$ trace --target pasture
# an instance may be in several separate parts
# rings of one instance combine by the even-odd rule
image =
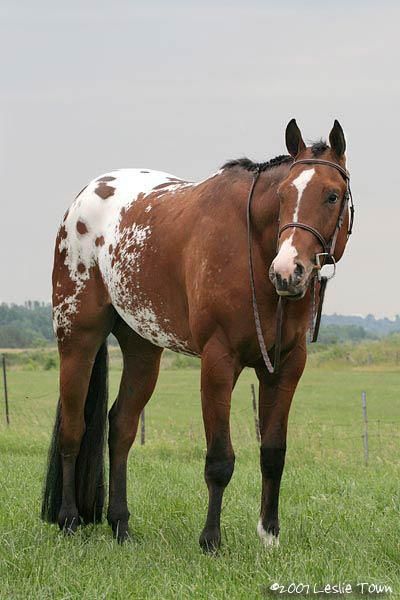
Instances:
[[[80,529],[74,538],[65,540],[56,527],[42,523],[39,518],[41,487],[57,398],[57,370],[9,370],[11,426],[7,429],[2,418],[0,429],[0,598],[8,599],[189,598],[208,599],[269,597],[268,588],[273,582],[315,585],[368,582],[390,584],[394,597],[400,597],[400,434],[399,367],[315,366],[313,359],[297,390],[290,417],[287,458],[281,492],[281,546],[269,552],[262,548],[256,535],[260,495],[259,457],[250,402],[250,383],[256,381],[252,371],[243,372],[233,395],[231,426],[236,458],[235,473],[225,495],[222,517],[223,547],[217,558],[202,555],[197,540],[205,519],[207,495],[203,477],[205,447],[199,395],[199,370],[192,368],[162,368],[156,392],[146,410],[146,444],[142,448],[136,440],[130,456],[128,489],[132,539],[122,547],[114,543],[108,524]],[[361,401],[361,390],[367,391],[370,426],[370,465],[363,465]],[[119,378],[118,365],[112,365],[110,376],[110,403],[116,394]],[[274,594],[270,597],[300,597]]]

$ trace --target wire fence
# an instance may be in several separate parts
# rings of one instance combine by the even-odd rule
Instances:
[[[366,465],[372,460],[379,459],[392,460],[400,463],[400,420],[375,418],[368,419],[367,394],[362,391],[359,416],[351,422],[334,422],[315,420],[305,423],[289,420],[288,436],[289,444],[313,453],[315,457],[323,458],[333,454],[346,454],[347,460],[358,460],[363,459]],[[4,400],[3,421],[7,427],[14,427],[22,433],[27,418],[31,428],[38,419],[37,410],[39,404],[46,404],[50,398],[49,410],[53,411],[53,392],[31,394],[23,398],[23,408],[21,402],[21,395],[17,401],[12,393],[10,402],[7,380],[7,363],[3,354],[1,367],[2,375],[2,395]],[[157,412],[151,408],[141,414],[138,442],[142,444],[172,437],[175,433],[180,437],[187,434],[191,441],[197,440],[204,441],[204,433],[199,410],[194,413],[199,417],[187,424],[184,420],[179,428],[173,422],[173,416],[168,415],[165,423],[160,423]],[[237,440],[242,437],[244,442],[248,441],[259,446],[261,437],[259,429],[258,412],[255,385],[251,384],[248,402],[233,411],[231,418],[232,431]],[[193,411],[199,407],[196,399],[196,408],[193,404]],[[20,418],[23,413],[24,419]]]

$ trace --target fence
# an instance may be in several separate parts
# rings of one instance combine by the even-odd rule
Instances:
[[[362,391],[360,406],[359,417],[356,421],[344,423],[315,421],[305,424],[289,421],[289,439],[291,444],[295,441],[298,449],[302,448],[305,452],[312,447],[314,454],[324,458],[330,452],[341,453],[350,459],[353,454],[358,457],[362,456],[366,466],[374,458],[398,454],[398,449],[400,442],[400,420],[368,419],[367,394]],[[259,445],[260,437],[256,393],[253,383],[250,390],[250,402],[244,404],[232,414],[232,430],[235,434],[244,435],[243,443],[252,439]],[[2,355],[2,368],[4,407],[5,422],[9,428],[12,421],[14,403],[12,393],[10,403],[7,379],[7,363],[5,355]],[[193,408],[193,413],[198,422],[194,429],[192,423],[186,425],[187,433],[192,442],[197,437],[202,443],[204,434],[201,421],[198,402]],[[151,440],[151,434],[154,423],[151,417],[148,428],[147,417],[143,411],[140,418],[139,438],[141,445],[145,444],[149,429]],[[33,403],[40,402],[48,394],[29,396]],[[18,413],[21,409],[21,405],[18,401],[19,407]],[[253,414],[253,425],[251,421],[251,414]]]
[[[6,364],[6,356],[4,353],[2,356],[2,365],[3,383],[4,395],[5,409],[5,413],[6,421],[7,425],[10,425],[9,409],[8,396],[7,375]]]
[[[7,426],[10,426],[10,420],[9,397],[8,393],[7,372],[7,366],[6,355],[2,353],[2,360],[1,358],[2,368],[3,390],[4,400],[4,404],[5,418]],[[141,445],[145,445],[145,411],[144,408],[140,416],[140,441]],[[40,396],[35,399],[40,400]]]
[[[333,445],[342,443],[342,449],[346,448],[346,440],[360,440],[359,448],[364,450],[364,462],[367,467],[369,460],[371,444],[371,438],[376,444],[380,454],[384,443],[389,441],[400,442],[400,421],[391,421],[379,419],[368,420],[367,403],[367,395],[365,391],[361,392],[361,409],[360,414],[362,418],[359,423],[360,433],[354,433],[357,428],[357,424],[351,423],[336,423],[330,424],[318,422],[313,422],[308,425],[290,424],[290,433],[299,433],[307,440],[307,433],[311,434],[317,441],[322,456],[323,453],[323,445],[330,441]],[[251,384],[251,401],[253,413],[256,440],[259,444],[261,438],[260,433],[255,388],[254,384]]]

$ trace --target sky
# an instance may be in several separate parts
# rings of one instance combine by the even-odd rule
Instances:
[[[95,2],[14,1],[2,0],[0,7],[0,166],[1,188],[0,236],[0,302],[22,302],[28,299],[50,300],[52,262],[55,236],[62,214],[83,186],[96,175],[121,167],[148,167],[198,181],[215,171],[225,160],[244,155],[264,161],[285,152],[284,133],[287,122],[295,116],[306,141],[327,137],[336,117],[345,129],[356,211],[355,229],[344,258],[340,261],[336,278],[329,284],[324,312],[394,317],[399,312],[400,280],[398,253],[400,220],[398,191],[400,127],[399,36],[400,7],[393,2],[249,0],[245,2],[216,0],[199,2],[167,0]]]

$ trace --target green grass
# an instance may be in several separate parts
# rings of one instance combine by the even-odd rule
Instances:
[[[121,548],[114,543],[107,525],[82,528],[73,539],[64,539],[55,526],[44,525],[39,518],[41,485],[57,396],[57,371],[9,370],[11,426],[0,425],[0,598],[24,599],[171,598],[263,598],[271,582],[318,584],[367,581],[391,584],[395,597],[400,597],[400,450],[399,369],[355,369],[342,366],[337,370],[311,368],[306,371],[294,400],[290,420],[287,461],[282,485],[281,508],[281,547],[267,552],[260,547],[255,531],[259,507],[260,479],[249,386],[255,380],[252,372],[246,371],[237,384],[232,403],[232,436],[237,458],[235,473],[225,495],[223,514],[223,548],[217,559],[203,556],[196,542],[205,518],[207,494],[203,480],[204,444],[199,395],[199,371],[194,369],[162,370],[155,394],[146,410],[147,439],[144,448],[135,443],[129,463],[129,498],[133,539]],[[367,392],[370,427],[370,466],[363,465],[361,391]],[[119,373],[115,367],[110,372],[111,398],[116,395]]]

